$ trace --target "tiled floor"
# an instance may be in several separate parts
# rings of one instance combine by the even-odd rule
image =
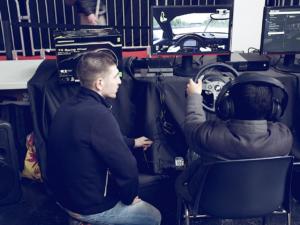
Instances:
[[[21,200],[18,204],[11,205],[3,207],[4,206],[0,207],[0,225],[68,225],[68,220],[67,215],[61,210],[58,207],[55,203],[54,200],[48,197],[42,184],[27,180],[22,180],[23,196]],[[235,220],[236,221],[229,220],[225,220],[221,221],[212,219],[207,219],[198,223],[204,225],[239,225],[243,224],[248,225],[256,225],[261,224],[261,219]],[[293,225],[300,225],[300,205],[294,201],[293,204]],[[269,225],[280,225],[285,224],[284,216],[280,215],[276,215],[269,218]],[[169,222],[169,221],[164,224],[167,225],[175,225],[174,222]]]

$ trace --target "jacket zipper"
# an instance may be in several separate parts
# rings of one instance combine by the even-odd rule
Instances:
[[[108,183],[109,169],[107,169],[106,173],[105,184],[104,193],[104,197],[106,197],[107,193]]]

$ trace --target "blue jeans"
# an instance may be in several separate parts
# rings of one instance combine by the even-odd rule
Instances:
[[[89,223],[93,225],[160,225],[161,221],[161,215],[159,211],[155,207],[144,201],[140,201],[130,205],[126,205],[121,202],[119,202],[112,208],[104,212],[90,215],[83,215],[71,212],[67,210],[71,216],[78,220]]]

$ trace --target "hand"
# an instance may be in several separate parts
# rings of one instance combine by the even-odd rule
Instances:
[[[135,148],[139,148],[142,147],[144,151],[152,145],[153,141],[146,137],[143,136],[135,139],[134,140],[134,146]]]
[[[190,78],[188,85],[187,83],[187,88],[186,90],[188,95],[197,94],[201,94],[202,92],[202,82],[203,76],[202,76],[198,79],[197,83],[195,82],[191,79]]]
[[[133,201],[132,204],[135,204],[141,201],[143,201],[137,196],[136,196]]]
[[[95,15],[96,14],[91,14],[87,16],[87,18],[88,24],[95,25],[97,25],[97,19]]]

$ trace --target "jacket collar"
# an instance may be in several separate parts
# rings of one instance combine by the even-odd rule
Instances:
[[[112,107],[112,105],[108,103],[106,99],[102,96],[96,92],[90,89],[83,87],[81,87],[79,91],[79,96],[89,96],[96,100],[96,101],[101,103],[107,107],[107,108],[111,109]]]
[[[268,121],[266,120],[229,120],[228,122],[228,126],[233,130],[240,132],[257,133],[266,132],[268,129]]]

